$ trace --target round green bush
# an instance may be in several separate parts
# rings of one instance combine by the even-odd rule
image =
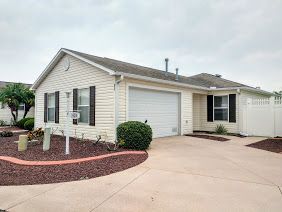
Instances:
[[[26,122],[27,121],[31,119],[34,119],[30,117],[26,118],[24,118],[19,121],[18,121],[16,125],[20,128],[24,129],[24,125]]]
[[[152,140],[152,130],[150,126],[144,123],[136,121],[129,121],[119,125],[117,128],[117,137],[119,145],[120,145],[126,148],[138,150],[146,150],[149,146]]]
[[[34,119],[33,118],[28,120],[27,120],[24,125],[24,129],[26,130],[30,130],[29,131],[33,130],[34,126]]]

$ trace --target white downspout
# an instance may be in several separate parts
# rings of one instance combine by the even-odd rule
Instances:
[[[117,141],[117,130],[116,130],[119,124],[119,85],[120,83],[124,78],[121,74],[120,79],[116,80],[115,83],[115,141]]]

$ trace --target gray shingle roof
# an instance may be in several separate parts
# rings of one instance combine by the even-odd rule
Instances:
[[[125,62],[109,58],[104,57],[100,57],[68,49],[66,50],[71,52],[93,62],[112,70],[116,72],[120,72],[137,75],[154,78],[158,79],[171,81],[183,83],[198,86],[209,88],[212,87],[220,88],[239,87],[247,87],[245,85],[228,80],[210,74],[204,73],[200,74],[189,77],[179,75],[178,81],[175,80],[175,74],[170,72],[165,76],[165,71],[152,68],[146,67]]]
[[[249,87],[249,86],[239,83],[229,80],[217,76],[210,74],[206,73],[202,73],[197,75],[195,75],[188,78],[190,78],[199,81],[203,82],[205,87],[209,87],[207,88],[214,87],[219,88],[236,87]]]
[[[3,88],[8,84],[14,83],[16,82],[12,82],[0,81],[0,89]],[[32,84],[21,83],[28,87],[31,87]],[[18,82],[17,81],[17,83],[18,83]]]

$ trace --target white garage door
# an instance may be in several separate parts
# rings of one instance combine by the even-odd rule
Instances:
[[[128,116],[129,120],[134,121],[138,121],[145,122],[146,119],[148,123],[152,127],[153,133],[154,138],[167,136],[178,135],[179,129],[179,93],[168,92],[130,87],[129,90],[129,112]]]

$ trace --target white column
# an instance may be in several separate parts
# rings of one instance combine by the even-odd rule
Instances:
[[[69,111],[69,102],[70,92],[66,92],[67,103],[66,114],[67,115],[65,127],[66,135],[66,142],[65,153],[67,156],[70,152],[69,151],[69,124],[70,120]]]

